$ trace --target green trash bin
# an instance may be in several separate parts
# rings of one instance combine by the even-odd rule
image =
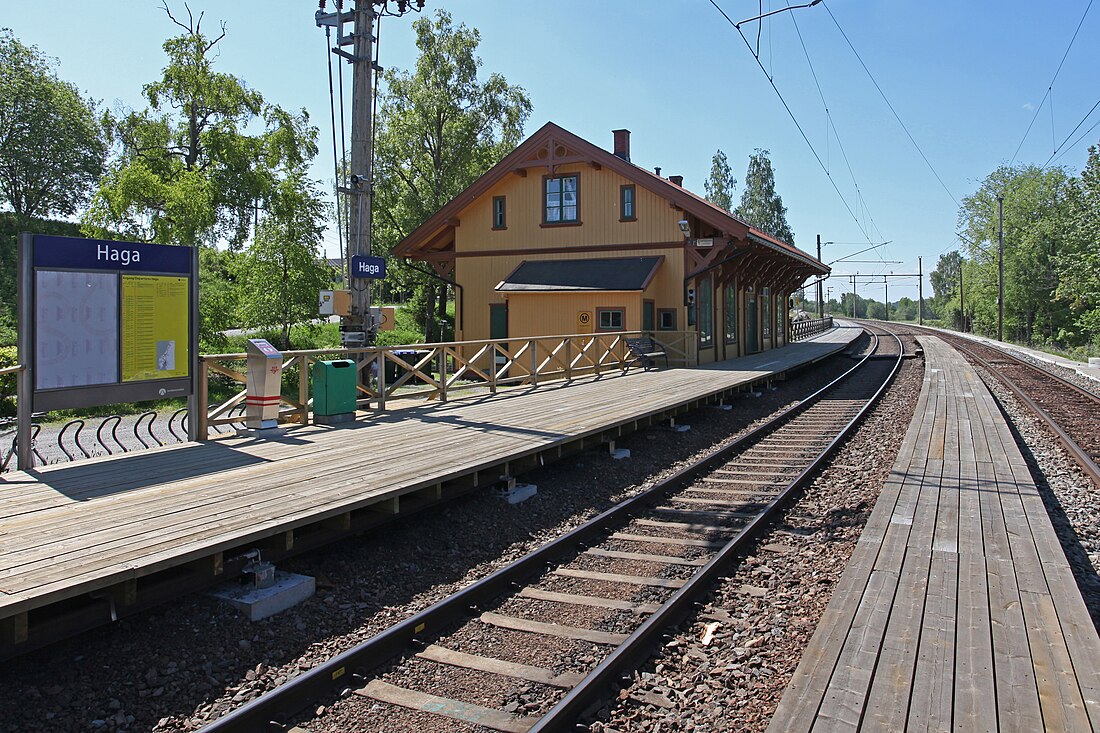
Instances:
[[[350,360],[317,361],[313,369],[313,381],[314,399],[313,410],[315,417],[326,417],[355,412],[357,396],[356,381],[357,373],[355,361]]]

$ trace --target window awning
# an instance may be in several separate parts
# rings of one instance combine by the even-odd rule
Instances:
[[[525,261],[496,286],[495,290],[505,292],[590,291],[642,291],[647,287],[664,259],[662,255],[649,257]]]

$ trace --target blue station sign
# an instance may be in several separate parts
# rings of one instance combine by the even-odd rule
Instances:
[[[365,255],[355,255],[351,257],[350,268],[350,278],[360,278],[383,279],[386,277],[386,263],[384,258],[380,257]]]
[[[34,235],[33,266],[39,268],[74,270],[91,270],[130,271],[134,272],[191,274],[192,260],[191,248],[179,246],[39,235]]]

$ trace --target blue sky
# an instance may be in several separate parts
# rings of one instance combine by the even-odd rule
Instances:
[[[724,150],[739,181],[754,148],[768,148],[798,247],[813,252],[816,233],[828,242],[822,257],[828,263],[881,240],[891,244],[855,259],[886,259],[900,263],[835,263],[834,273],[916,272],[918,256],[930,272],[939,254],[954,247],[958,204],[993,169],[1012,160],[1090,0],[967,2],[932,0],[836,0],[768,18],[761,26],[760,56],[823,164],[819,163],[738,33],[708,0],[627,1],[428,0],[426,14],[440,7],[482,34],[479,52],[485,73],[496,71],[527,90],[534,106],[527,133],[550,120],[605,148],[611,148],[613,128],[632,130],[632,162],[685,178],[685,186],[701,194],[715,149]],[[108,106],[144,107],[140,86],[157,78],[166,61],[160,44],[176,30],[156,1],[90,3],[61,0],[45,9],[33,3],[8,3],[0,23],[60,62],[59,74]],[[229,33],[220,45],[219,70],[236,75],[283,107],[307,109],[322,134],[315,176],[327,182],[332,179],[327,66],[323,32],[314,25],[315,2],[283,0],[190,1],[191,10],[207,12],[202,27],[214,32],[223,20]],[[1100,6],[1091,9],[1015,162],[1043,164],[1082,118],[1086,119],[1071,141],[1100,120],[1100,108],[1084,118],[1100,96]],[[380,64],[411,69],[416,57],[410,15],[383,21]],[[1100,127],[1054,160],[1076,173],[1084,166],[1088,145],[1100,142]],[[761,0],[715,0],[735,22],[758,14]],[[936,172],[930,170],[842,36],[838,23]],[[890,285],[890,297],[917,296],[915,279]],[[882,300],[882,285],[860,288],[860,293]],[[786,6],[786,0],[762,0],[763,11]],[[756,23],[741,28],[756,45]],[[174,12],[184,16],[183,2],[173,2]],[[833,294],[846,286],[836,279]]]

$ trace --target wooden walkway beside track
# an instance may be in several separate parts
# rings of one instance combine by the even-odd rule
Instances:
[[[736,390],[842,350],[861,333],[859,328],[836,328],[814,338],[776,350],[695,369],[636,370],[554,384],[385,413],[339,427],[301,426],[273,439],[237,438],[181,445],[0,476],[0,658],[34,646],[48,636],[62,634],[151,605],[183,589],[208,585],[212,575],[231,577],[244,564],[243,551],[260,547],[271,561],[381,523],[383,517],[434,504],[575,449],[596,444],[702,404],[732,395]]]
[[[900,453],[851,560],[771,722],[769,733],[844,731],[1100,731],[1100,641],[1032,477],[997,406],[973,368],[938,337],[921,337],[926,357],[926,373],[917,408]]]

